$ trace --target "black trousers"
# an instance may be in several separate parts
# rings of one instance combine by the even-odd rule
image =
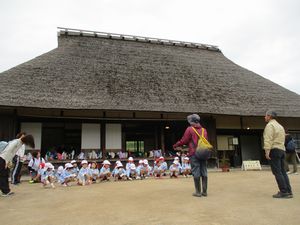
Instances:
[[[12,184],[16,184],[20,183],[20,174],[23,163],[23,162],[20,161],[20,157],[16,155],[13,160],[14,164],[14,167],[12,171],[11,178],[11,182]]]
[[[275,177],[280,192],[285,193],[290,193],[292,192],[288,176],[285,170],[285,151],[278,149],[271,149],[270,154],[270,159],[271,157],[270,163],[272,172]]]
[[[5,160],[0,157],[0,189],[2,192],[2,193],[6,194],[10,192],[8,179],[9,177],[9,169],[7,168],[5,168],[6,163]]]
[[[205,160],[200,160],[194,155],[190,157],[191,164],[191,168],[193,177],[207,177],[207,161]]]

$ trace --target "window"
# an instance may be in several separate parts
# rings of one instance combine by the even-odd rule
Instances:
[[[144,141],[126,141],[126,151],[131,152],[144,152]]]

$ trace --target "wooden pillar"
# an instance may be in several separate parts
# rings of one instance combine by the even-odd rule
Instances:
[[[164,127],[162,123],[160,126],[160,132],[161,142],[161,146],[162,154],[165,155],[165,140]]]
[[[9,141],[15,138],[16,133],[17,121],[16,116],[14,115],[0,115],[0,140],[3,141]]]
[[[213,145],[214,149],[214,150],[218,150],[217,149],[217,142],[216,125],[216,119],[212,117],[211,117],[207,119],[206,129],[207,128],[209,142]],[[213,151],[215,152],[216,155],[216,151]]]
[[[101,136],[100,138],[101,142],[102,158],[105,159],[106,159],[106,124],[103,120],[103,122],[101,122],[101,130],[100,134]]]

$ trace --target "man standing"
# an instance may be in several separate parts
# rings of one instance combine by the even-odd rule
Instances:
[[[289,180],[284,167],[285,155],[285,132],[283,127],[276,121],[277,113],[272,110],[267,111],[265,116],[265,120],[267,124],[265,128],[263,136],[264,138],[264,143],[265,155],[268,160],[270,160],[271,169],[274,176],[278,185],[279,191],[278,193],[273,195],[273,198],[292,198],[293,196]]]

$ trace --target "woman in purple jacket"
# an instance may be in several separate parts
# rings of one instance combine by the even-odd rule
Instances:
[[[184,134],[182,138],[177,143],[173,145],[174,150],[176,148],[184,145],[188,145],[189,151],[188,150],[188,155],[190,158],[192,170],[192,174],[194,178],[195,191],[196,192],[192,195],[196,197],[207,196],[207,180],[208,182],[207,173],[207,160],[209,156],[209,152],[207,150],[207,155],[206,157],[200,156],[198,152],[196,152],[197,145],[198,141],[198,137],[196,133],[193,128],[195,128],[200,135],[202,134],[202,129],[204,129],[204,136],[207,140],[207,133],[206,129],[201,126],[200,123],[200,116],[196,114],[192,114],[187,117],[187,121],[189,122],[190,126],[186,129]],[[202,179],[202,192],[201,194],[201,189],[200,176]]]

